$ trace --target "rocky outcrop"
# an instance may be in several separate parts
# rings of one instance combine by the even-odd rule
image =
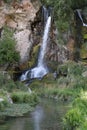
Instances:
[[[74,60],[74,56],[75,46],[75,40],[73,36],[69,36],[69,38],[66,46],[69,53],[69,60]]]
[[[16,34],[15,32],[14,36],[17,42],[18,43],[16,47],[19,52],[20,52],[21,60],[20,62],[22,63],[26,62],[29,58],[30,50],[32,46],[32,39],[31,35],[32,35],[30,30],[26,29],[21,30],[23,31],[16,31]],[[30,36],[30,40],[29,38]]]
[[[51,47],[47,53],[46,58],[47,56],[48,61],[58,62],[59,63],[63,63],[67,61],[68,59],[68,48],[67,50],[66,46],[62,46],[60,45],[54,44],[52,49]]]
[[[29,0],[22,0],[22,2],[18,2],[20,3],[14,1],[10,6],[9,6],[5,4],[3,4],[0,8],[0,28],[1,28],[5,25],[6,25],[11,28],[14,29],[14,36],[17,42],[17,47],[16,45],[17,50],[20,52],[20,58],[21,56],[20,63],[24,63],[29,60],[29,55],[31,48],[33,44],[32,34],[31,25],[35,18],[37,13],[40,8],[41,5],[40,4],[39,0],[35,0],[32,2]]]

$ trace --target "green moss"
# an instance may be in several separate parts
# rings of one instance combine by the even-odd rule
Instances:
[[[39,48],[39,44],[35,46],[34,45],[31,55],[31,59],[29,60],[29,64],[28,62],[30,68],[35,65],[37,61]]]
[[[81,47],[80,53],[80,57],[83,58],[87,58],[87,43],[84,43]]]
[[[28,112],[33,110],[33,107],[29,106],[31,105],[29,104],[23,103],[25,104],[13,104],[11,105],[10,103],[9,107],[8,107],[2,112],[0,112],[0,117],[3,116],[10,116],[14,117],[18,116],[22,116]]]
[[[86,39],[87,39],[87,34],[84,34],[83,38]]]

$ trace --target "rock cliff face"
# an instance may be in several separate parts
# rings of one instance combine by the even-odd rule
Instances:
[[[33,2],[30,1],[32,0],[23,0],[20,2],[19,3],[14,1],[8,6],[7,4],[3,3],[3,0],[2,0],[0,8],[0,28],[2,28],[5,24],[14,30],[14,36],[17,42],[17,44],[16,48],[20,53],[20,58],[21,56],[20,63],[20,67],[21,69],[25,69],[33,66],[36,62],[38,54],[39,47],[41,46],[43,34],[44,29],[44,25],[42,16],[41,11],[41,2],[40,4],[39,0],[33,0]],[[55,61],[58,65],[58,63],[62,63],[66,61],[70,58],[71,58],[72,60],[72,56],[70,57],[68,56],[70,55],[74,52],[73,51],[72,49],[70,54],[69,54],[69,50],[73,48],[72,43],[68,43],[68,46],[63,46],[59,44],[58,43],[57,38],[56,38],[58,35],[56,29],[51,28],[50,35],[50,39],[49,37],[48,43],[46,57],[47,62],[48,66],[52,65]]]
[[[20,63],[25,63],[28,59],[29,61],[29,56],[31,48],[33,44],[32,34],[31,25],[35,18],[37,13],[40,8],[41,5],[39,1],[38,0],[34,0],[32,3],[30,0],[22,0],[22,1],[18,3],[19,2],[14,2],[9,5],[9,6],[2,2],[0,8],[0,27],[1,29],[4,25],[8,25],[6,26],[13,28],[15,33],[14,32],[14,36],[17,42],[17,46],[16,47],[17,49],[20,53],[20,58],[21,56]]]

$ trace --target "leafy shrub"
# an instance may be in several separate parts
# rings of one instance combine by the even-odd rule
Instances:
[[[2,112],[5,108],[6,107],[7,107],[9,103],[8,102],[5,98],[4,100],[0,102],[0,109]]]
[[[39,82],[42,82],[37,79],[33,79],[35,80],[31,81],[31,84],[29,86],[32,90],[35,89],[39,89],[41,87],[41,83]]]
[[[75,89],[79,89],[82,90],[80,89],[86,90],[87,88],[87,80],[83,77],[80,75],[74,75],[73,88]]]
[[[16,46],[16,42],[14,38],[13,39],[13,34],[12,30],[8,29],[10,28],[5,27],[4,30],[3,35],[0,41],[0,65],[9,64],[13,63],[18,62],[20,57],[19,58],[19,53],[17,52],[15,48]]]
[[[57,74],[58,72],[60,76],[63,75],[65,75],[69,77],[67,78],[72,78],[72,76],[75,76],[75,79],[80,78],[82,78],[81,74],[82,76],[82,72],[84,72],[85,67],[81,65],[74,62],[68,61],[68,62],[62,65],[59,65],[57,70]],[[77,77],[76,78],[76,76],[77,76]]]
[[[86,121],[82,123],[80,127],[75,130],[87,130],[87,121]]]
[[[82,124],[84,120],[83,116],[82,116],[80,111],[78,111],[80,110],[76,108],[71,110],[65,115],[65,118],[63,119],[64,125],[64,130],[74,130]]]
[[[73,106],[77,108],[79,108],[79,109],[83,116],[86,115],[87,115],[87,99],[76,98],[73,102]]]
[[[15,82],[16,88],[17,89],[18,89],[22,91],[26,91],[24,92],[28,91],[28,87],[24,84],[19,81],[17,81]]]
[[[33,105],[37,103],[38,102],[38,98],[36,94],[35,93],[29,94],[28,92],[24,92],[20,91],[22,92],[16,92],[12,93],[11,97],[14,103],[29,103]]]
[[[5,75],[4,77],[4,75],[0,73],[0,89],[3,85],[4,84],[8,82],[8,81],[6,77]]]
[[[9,79],[4,75],[0,73],[0,89],[4,91],[13,92],[11,91],[16,90],[27,91],[28,89],[23,83],[19,82],[20,81],[15,82],[11,79]],[[0,90],[0,92],[1,92],[1,91]],[[2,91],[2,93],[3,93],[3,92]]]

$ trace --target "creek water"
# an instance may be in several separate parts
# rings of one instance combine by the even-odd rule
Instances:
[[[26,114],[28,115],[24,117],[14,118],[8,119],[5,123],[0,125],[0,130],[60,130],[64,129],[62,127],[62,118],[66,112],[68,107],[67,104],[60,103],[53,100],[51,100],[45,99],[40,101],[42,102],[38,105],[36,107],[33,112],[29,113]]]

